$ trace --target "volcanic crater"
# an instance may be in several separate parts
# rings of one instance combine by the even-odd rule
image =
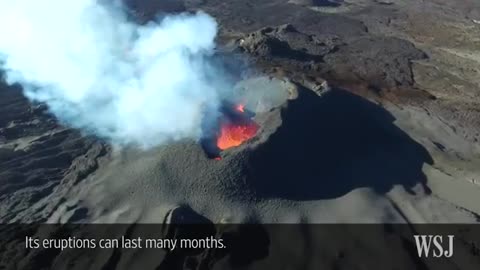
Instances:
[[[219,156],[229,164],[227,169],[239,172],[251,193],[260,198],[278,198],[294,200],[314,200],[340,197],[357,188],[368,187],[379,193],[386,193],[396,185],[402,185],[409,193],[414,193],[412,188],[419,184],[423,187],[423,193],[430,194],[426,178],[422,171],[423,164],[432,164],[433,160],[424,148],[393,124],[394,117],[377,105],[343,89],[335,88],[325,88],[321,93],[312,91],[298,85],[289,84],[283,103],[277,104],[263,111],[251,113],[252,117],[248,125],[252,125],[252,132],[248,138],[234,147],[220,151]]]

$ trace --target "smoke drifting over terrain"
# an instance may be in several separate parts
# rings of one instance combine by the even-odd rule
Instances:
[[[26,96],[34,101],[45,102],[51,111],[62,121],[74,127],[89,131],[116,144],[133,144],[143,147],[149,147],[171,140],[186,138],[198,138],[201,133],[201,123],[205,110],[215,109],[219,100],[219,92],[224,85],[213,65],[209,65],[208,56],[212,54],[217,28],[215,20],[205,13],[174,15],[142,26],[129,21],[121,9],[108,7],[93,0],[44,0],[40,1],[22,0],[0,0],[0,59],[5,70],[5,78],[8,84],[18,83],[22,85]]]

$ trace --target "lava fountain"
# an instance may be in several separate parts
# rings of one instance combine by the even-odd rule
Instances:
[[[220,110],[221,115],[217,120],[215,126],[215,132],[211,133],[207,132],[205,137],[200,142],[205,152],[210,159],[221,160],[220,153],[225,150],[239,146],[248,140],[256,136],[260,128],[260,126],[253,119],[254,113],[246,109],[244,104],[235,104],[235,105],[225,102]]]
[[[242,121],[233,121],[231,120],[223,121],[220,126],[220,130],[217,139],[217,146],[220,150],[224,150],[241,145],[242,143],[255,136],[259,128],[259,127],[254,121],[247,117],[241,117]],[[245,108],[243,104],[239,104],[235,106],[236,112],[242,115],[245,114]]]

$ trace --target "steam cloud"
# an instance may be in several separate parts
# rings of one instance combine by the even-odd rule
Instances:
[[[176,15],[163,18],[159,22],[139,25],[129,21],[121,10],[99,4],[94,0],[14,0],[0,0],[0,60],[5,71],[5,80],[10,84],[18,83],[23,86],[25,95],[33,101],[45,102],[51,111],[62,121],[74,127],[89,131],[120,145],[133,144],[143,147],[149,147],[172,140],[187,138],[198,138],[201,133],[201,123],[205,110],[218,106],[220,90],[224,84],[215,74],[219,71],[207,61],[215,46],[214,41],[217,31],[217,24],[213,18],[204,13]]]

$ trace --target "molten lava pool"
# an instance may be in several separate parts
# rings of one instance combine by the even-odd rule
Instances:
[[[227,148],[235,147],[240,145],[247,140],[255,136],[258,130],[258,125],[253,122],[239,124],[227,123],[222,125],[220,131],[217,141],[217,145],[219,149],[224,150],[229,149]]]
[[[255,136],[259,128],[259,127],[246,113],[244,104],[238,104],[233,106],[235,113],[236,117],[231,117],[222,123],[221,122],[219,133],[217,137],[216,145],[220,150],[224,150],[241,145],[242,143]]]

